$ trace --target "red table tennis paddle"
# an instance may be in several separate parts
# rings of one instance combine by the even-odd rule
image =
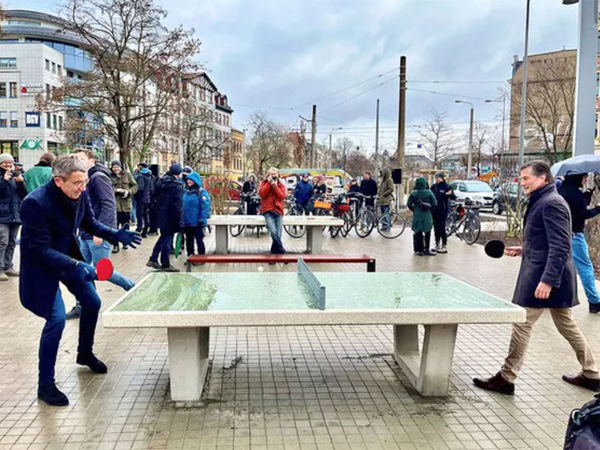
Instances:
[[[112,261],[108,258],[100,259],[96,265],[96,269],[97,277],[99,281],[105,281],[109,279],[113,274],[114,268]]]

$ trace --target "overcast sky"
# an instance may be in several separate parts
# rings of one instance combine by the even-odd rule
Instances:
[[[221,92],[227,94],[234,111],[233,126],[243,130],[252,111],[264,110],[275,120],[295,127],[299,127],[299,115],[310,118],[312,102],[318,105],[318,141],[327,143],[330,132],[336,137],[348,136],[368,152],[373,150],[376,98],[381,100],[381,145],[391,147],[396,140],[398,89],[397,69],[400,55],[407,56],[408,71],[407,123],[414,125],[422,124],[432,109],[448,113],[448,121],[459,127],[467,127],[469,106],[454,103],[456,97],[498,98],[500,87],[510,78],[513,55],[523,55],[526,0],[324,0],[291,1],[287,0],[156,0],[169,11],[168,24],[193,27],[203,43],[200,60]],[[530,54],[577,47],[577,6],[563,6],[561,0],[532,0]],[[475,118],[493,126],[502,104],[485,104],[482,100],[462,98],[475,104]],[[33,9],[51,13],[56,11],[55,0],[9,0],[8,8]],[[412,149],[420,140],[412,127],[407,137]],[[319,98],[380,75],[386,74],[327,98]],[[419,83],[423,81],[460,81],[449,84]],[[413,89],[452,94],[446,95],[420,92]]]

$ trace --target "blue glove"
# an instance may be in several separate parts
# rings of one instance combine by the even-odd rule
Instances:
[[[142,242],[142,238],[141,234],[135,231],[129,231],[129,225],[125,225],[116,232],[114,238],[125,246],[132,246],[130,247],[135,248]]]
[[[81,261],[78,261],[75,266],[75,275],[81,279],[85,281],[93,281],[97,280],[97,274],[95,268],[93,266]]]

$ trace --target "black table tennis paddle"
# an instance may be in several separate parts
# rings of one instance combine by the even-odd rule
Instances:
[[[501,258],[504,254],[505,249],[505,245],[503,241],[497,240],[491,240],[486,243],[484,248],[487,255],[493,258]]]

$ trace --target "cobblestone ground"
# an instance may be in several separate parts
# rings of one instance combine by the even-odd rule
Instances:
[[[212,328],[211,333],[212,365],[200,408],[176,408],[168,396],[167,330],[108,330],[99,325],[95,351],[110,366],[108,375],[94,375],[76,364],[77,322],[67,322],[57,363],[57,381],[70,398],[71,406],[58,409],[39,403],[36,398],[36,376],[38,341],[43,322],[22,308],[18,299],[17,280],[0,283],[0,449],[304,449],[506,449],[517,448],[560,449],[570,410],[591,399],[591,393],[561,382],[561,373],[578,371],[578,364],[568,344],[560,337],[547,315],[537,323],[527,359],[514,398],[479,391],[470,384],[472,376],[496,373],[508,348],[510,325],[460,326],[449,397],[442,399],[422,398],[417,394],[391,358],[392,342],[391,326]],[[442,271],[507,300],[511,299],[519,261],[506,259],[493,260],[486,257],[481,246],[469,246],[451,237],[448,254],[424,259],[412,256],[412,235],[409,230],[392,242],[375,235],[363,240],[353,236],[324,241],[325,253],[367,253],[377,258],[378,271]],[[145,265],[155,239],[149,237],[140,249],[123,251],[113,257],[118,270],[138,281],[150,270]],[[580,296],[585,305],[575,308],[575,316],[597,355],[600,359],[600,317],[588,315],[584,297]],[[260,252],[268,249],[269,238],[248,235],[232,240],[234,252]],[[98,283],[105,310],[123,293],[107,283]],[[314,265],[316,271],[364,271],[364,265]],[[256,265],[201,266],[195,270],[256,271]],[[285,240],[290,250],[303,251],[304,240]],[[265,266],[270,271],[295,270],[295,266]],[[206,239],[209,251],[214,248],[213,235]],[[175,264],[184,268],[182,256]],[[68,310],[74,299],[66,298]]]

